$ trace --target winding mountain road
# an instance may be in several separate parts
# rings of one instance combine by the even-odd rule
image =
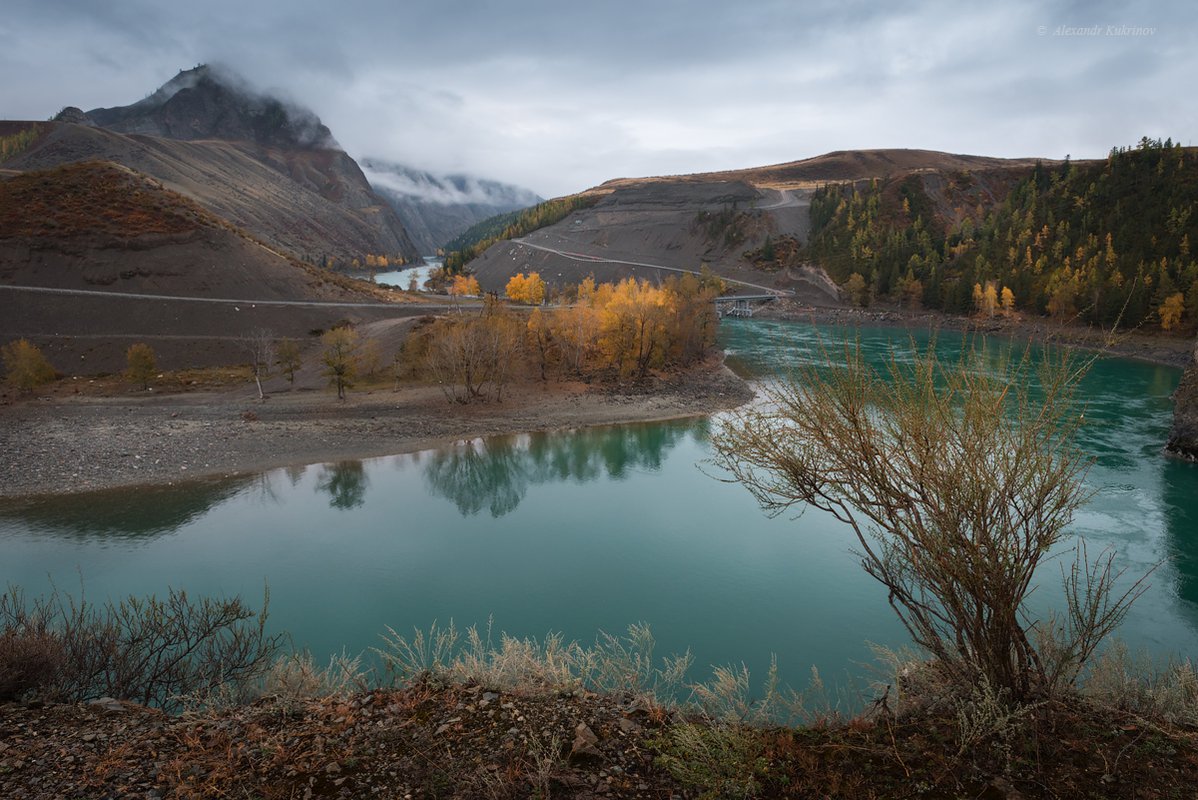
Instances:
[[[770,205],[760,206],[756,206],[757,210],[775,210],[783,208],[798,207],[805,205],[799,198],[795,197],[792,190],[782,189],[778,190],[773,190],[778,192],[780,198],[779,201]]]
[[[534,244],[523,239],[511,239],[510,244],[526,247],[581,262],[617,264],[642,267],[678,273],[701,275],[700,271],[635,261],[607,258],[581,253],[560,250],[542,245]],[[758,290],[762,293],[777,297],[791,296],[795,293],[791,290],[782,290],[741,280],[720,276],[725,282]],[[733,295],[722,299],[734,299]]]
[[[88,296],[109,298],[212,303],[247,307],[270,306],[388,309],[398,311],[410,310],[417,313],[422,313],[432,310],[450,310],[458,307],[450,304],[418,304],[321,301],[259,300],[162,295],[155,294],[74,289],[20,285],[0,285],[0,290],[76,296]]]

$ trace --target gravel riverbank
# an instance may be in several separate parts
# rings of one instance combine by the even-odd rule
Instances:
[[[139,393],[116,396],[48,396],[17,400],[0,406],[0,497],[73,492],[245,473],[285,466],[413,452],[457,440],[492,435],[702,415],[739,406],[754,396],[749,386],[718,361],[692,371],[657,378],[651,386],[628,389],[572,384],[527,384],[506,390],[503,401],[465,405],[449,402],[435,386],[351,393],[344,403],[325,391],[279,389],[260,402],[252,385],[224,391],[156,395]]]

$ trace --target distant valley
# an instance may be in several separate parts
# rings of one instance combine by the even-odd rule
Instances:
[[[544,199],[528,189],[462,174],[440,175],[376,158],[363,158],[360,163],[372,186],[394,209],[420,252],[425,255],[435,255],[453,239],[477,223],[494,216],[535,205]]]

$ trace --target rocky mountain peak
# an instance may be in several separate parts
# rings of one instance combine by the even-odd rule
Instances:
[[[189,70],[183,70],[144,99],[127,106],[93,109],[85,115],[99,126],[123,133],[149,135],[181,140],[214,139],[251,142],[268,147],[315,149],[340,149],[329,130],[312,110],[254,88],[241,76],[225,67],[204,64]]]

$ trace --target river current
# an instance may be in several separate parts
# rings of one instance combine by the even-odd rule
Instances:
[[[0,584],[17,584],[33,595],[51,587],[98,598],[185,588],[191,594],[239,594],[256,605],[269,584],[271,629],[290,632],[294,646],[308,648],[320,659],[343,649],[353,654],[377,645],[387,625],[402,632],[452,620],[460,627],[488,624],[514,635],[541,637],[552,630],[589,643],[600,630],[616,633],[642,620],[652,626],[661,654],[692,649],[699,678],[710,664],[746,664],[759,676],[775,653],[783,679],[800,688],[815,665],[829,682],[859,686],[869,679],[870,642],[892,646],[907,642],[881,587],[861,571],[847,530],[821,513],[767,518],[744,489],[707,464],[715,418],[497,437],[408,455],[274,470],[260,475],[171,486],[0,502]],[[1127,580],[1157,567],[1119,634],[1131,646],[1164,658],[1198,655],[1198,465],[1167,460],[1159,454],[1171,420],[1170,396],[1181,374],[1174,368],[1117,359],[1096,362],[1082,385],[1087,421],[1080,443],[1095,459],[1086,481],[1096,492],[1071,529],[1095,552],[1113,547]],[[807,359],[843,334],[796,323],[742,320],[722,323],[721,336],[732,361],[761,376]],[[871,358],[905,357],[913,343],[906,331],[864,328],[856,333]],[[1058,561],[1043,569],[1032,611],[1042,613],[1061,604]],[[960,347],[958,334],[941,334],[940,348]]]

